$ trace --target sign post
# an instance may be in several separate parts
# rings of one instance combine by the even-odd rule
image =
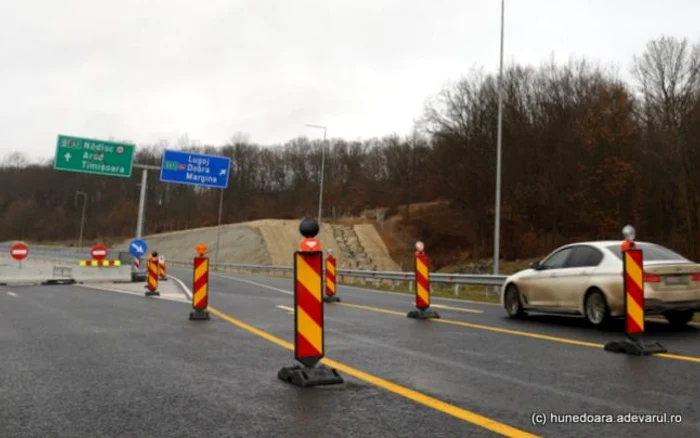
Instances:
[[[135,145],[100,140],[59,135],[57,142],[54,169],[65,171],[103,175],[108,176],[130,178],[132,171]]]

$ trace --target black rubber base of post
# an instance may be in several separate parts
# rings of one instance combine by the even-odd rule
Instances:
[[[195,309],[194,311],[190,312],[189,319],[192,320],[209,320],[210,316],[208,311],[199,309]]]
[[[318,365],[313,367],[303,367],[299,365],[296,365],[282,368],[278,373],[278,378],[281,380],[299,387],[311,387],[321,385],[327,385],[340,384],[344,383],[342,376],[338,373],[336,369],[322,365]]]
[[[440,318],[440,316],[437,312],[433,310],[428,308],[429,309],[419,310],[421,309],[409,311],[406,317],[417,319],[425,319]]]
[[[627,339],[619,341],[611,341],[605,344],[604,349],[606,351],[617,353],[621,353],[638,356],[655,354],[658,353],[667,353],[667,349],[661,344],[657,342],[653,342],[643,343],[637,340],[631,339]]]
[[[145,296],[149,297],[152,296],[160,296],[160,293],[157,291],[151,291],[149,290],[145,292]]]
[[[168,279],[166,278],[163,278],[159,279],[159,281],[168,281]]]
[[[327,303],[335,302],[339,302],[341,301],[339,297],[336,295],[332,295],[334,296],[325,296],[323,297],[323,301]]]

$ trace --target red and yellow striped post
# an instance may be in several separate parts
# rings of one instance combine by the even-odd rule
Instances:
[[[622,265],[623,269],[622,276],[623,296],[625,312],[625,331],[627,339],[620,341],[611,341],[605,344],[604,350],[619,353],[623,353],[640,356],[667,352],[666,348],[658,342],[641,343],[637,336],[643,334],[645,329],[644,266],[642,249],[638,249],[634,241],[636,232],[630,224],[623,228],[623,235],[625,239],[621,246]]]
[[[625,332],[629,335],[636,335],[644,332],[644,322],[645,314],[644,307],[645,303],[644,296],[643,263],[643,252],[639,249],[629,249],[623,252],[624,286],[624,297],[626,313]]]
[[[319,243],[311,246],[301,245],[301,250],[294,253],[294,304],[295,308],[294,321],[295,338],[294,358],[304,366],[297,365],[283,368],[279,371],[278,376],[281,380],[303,387],[343,383],[343,379],[335,369],[318,364],[325,354],[324,347],[323,268],[324,259]],[[318,223],[312,218],[305,218],[300,225],[300,232],[305,237],[304,241],[314,241],[313,237],[318,234],[319,228]]]
[[[324,327],[322,297],[322,265],[323,259],[321,250],[311,252],[296,252],[294,265],[296,274],[295,287],[295,359],[307,367],[311,367],[324,357]]]
[[[159,275],[159,280],[167,281],[167,276],[165,259],[163,255],[160,255],[158,259]]]
[[[151,256],[148,261],[148,265],[147,290],[145,294],[147,296],[160,296],[160,294],[157,289],[158,289],[158,261],[157,256]]]
[[[338,302],[342,300],[336,295],[336,261],[335,257],[331,254],[329,254],[326,259],[325,268],[325,293],[324,302]]]
[[[408,313],[407,317],[420,319],[439,318],[439,314],[430,308],[431,302],[430,296],[429,259],[424,250],[423,242],[416,243],[415,264],[415,271],[416,293],[415,297],[416,307],[419,310],[414,310]]]
[[[209,271],[209,258],[202,256],[194,257],[193,285],[192,304],[193,310],[190,314],[189,320],[206,320],[211,319],[207,310],[208,306],[208,293]]]

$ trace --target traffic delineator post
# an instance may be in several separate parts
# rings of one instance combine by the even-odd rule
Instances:
[[[158,273],[160,282],[161,281],[167,281],[167,276],[165,258],[163,255],[160,255],[158,259],[158,266],[159,271]]]
[[[319,363],[325,355],[324,346],[325,339],[324,332],[323,287],[323,252],[319,250],[307,250],[299,250],[294,253],[294,306],[295,310],[294,319],[295,341],[294,358],[302,364],[282,368],[278,373],[279,379],[297,386],[306,387],[343,383],[343,377],[334,369]],[[311,218],[305,218],[300,225],[300,232],[307,238],[315,236],[318,232],[318,224]]]
[[[340,298],[336,294],[336,259],[330,252],[326,259],[325,264],[325,295],[323,299],[325,303],[336,302],[341,302]]]
[[[148,260],[147,268],[148,268],[147,282],[146,286],[147,290],[145,293],[146,296],[160,296],[160,294],[157,289],[158,289],[158,261],[157,254],[154,253]]]
[[[607,351],[637,355],[647,355],[667,352],[666,348],[657,342],[642,343],[638,337],[645,332],[645,309],[644,286],[643,251],[634,245],[634,230],[629,230],[626,226],[626,240],[621,247],[621,251],[623,262],[623,291],[625,314],[625,332],[627,339],[620,341],[610,341],[603,347]]]
[[[189,316],[189,320],[209,320],[210,316],[208,311],[209,275],[209,257],[199,256],[194,258],[193,281],[192,306],[193,310]]]
[[[407,315],[408,318],[422,319],[441,318],[437,312],[430,308],[431,302],[431,291],[429,273],[429,257],[425,254],[423,242],[416,242],[415,265],[415,280],[416,284],[415,295],[415,303],[417,310],[410,311]]]

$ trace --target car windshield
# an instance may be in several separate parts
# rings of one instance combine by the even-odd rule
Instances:
[[[636,248],[643,250],[643,256],[645,261],[675,261],[690,262],[690,260],[675,252],[667,248],[655,244],[643,243],[636,243]],[[622,261],[621,249],[620,245],[611,245],[606,247]]]

